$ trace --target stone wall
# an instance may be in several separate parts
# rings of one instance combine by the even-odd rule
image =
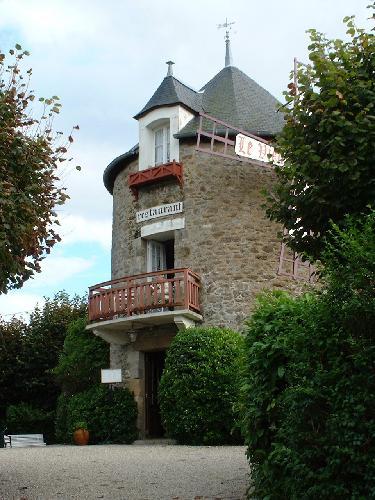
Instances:
[[[185,216],[185,229],[175,231],[175,267],[188,267],[201,276],[202,282],[201,302],[204,324],[230,327],[238,330],[242,329],[244,320],[248,317],[257,295],[261,290],[269,288],[280,288],[298,291],[304,286],[285,277],[276,276],[280,247],[280,227],[267,219],[263,208],[264,200],[262,190],[271,188],[274,181],[274,173],[272,169],[212,156],[195,151],[195,143],[180,143],[180,159],[184,168],[184,185],[183,189],[174,181],[160,183],[139,189],[139,200],[135,201],[127,185],[127,175],[139,169],[135,160],[119,174],[115,182],[114,191],[112,270],[113,279],[146,271],[146,244],[140,237],[141,226],[154,221],[136,223],[135,218],[136,211],[162,204],[184,201],[184,213],[169,218]]]
[[[281,227],[268,220],[262,207],[265,201],[261,191],[272,187],[275,177],[272,169],[211,156],[195,151],[195,142],[180,144],[180,159],[184,168],[184,185],[182,190],[176,181],[163,182],[140,188],[138,200],[134,199],[127,183],[128,173],[138,171],[138,161],[133,161],[117,176],[114,187],[113,198],[112,279],[146,272],[146,243],[141,237],[141,226],[155,222],[154,220],[136,223],[136,212],[154,206],[183,201],[184,211],[173,216],[155,219],[159,221],[168,218],[185,217],[185,229],[175,230],[175,268],[189,268],[200,275],[202,282],[200,301],[204,325],[216,325],[241,330],[254,305],[256,296],[262,289],[281,288],[298,292],[305,286],[290,279],[276,275],[279,256]],[[145,436],[145,404],[144,351],[166,350],[177,330],[176,325],[172,324],[161,327],[139,330],[135,341],[126,345],[111,344],[111,368],[122,368],[125,384],[134,394],[138,407],[138,426],[141,436]]]

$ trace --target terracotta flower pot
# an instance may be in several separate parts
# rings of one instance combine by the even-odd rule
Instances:
[[[87,445],[89,441],[89,431],[85,429],[76,429],[78,430],[74,431],[73,436],[74,443],[77,445]]]

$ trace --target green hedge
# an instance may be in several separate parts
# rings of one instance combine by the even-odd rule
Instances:
[[[267,294],[260,298],[258,307],[247,325],[244,383],[241,408],[243,432],[248,449],[253,485],[252,497],[272,499],[360,499],[375,498],[375,350],[374,337],[375,309],[375,212],[360,222],[349,220],[345,232],[333,227],[325,255],[325,282],[321,292],[293,299],[284,293]]]
[[[68,327],[62,351],[59,357],[58,365],[52,371],[63,392],[73,394],[83,391],[100,382],[100,369],[109,365],[109,344],[105,342],[90,331],[86,330],[87,318],[80,318],[71,323]]]
[[[59,443],[71,443],[72,435],[70,431],[68,432],[67,422],[68,414],[68,404],[71,397],[65,393],[61,393],[58,398],[56,408],[55,427],[55,431],[56,441]]]
[[[86,421],[90,434],[90,444],[103,443],[131,443],[137,438],[138,434],[136,425],[137,415],[137,406],[133,396],[127,388],[116,388],[112,390],[106,386],[101,385],[97,385],[88,390],[71,396],[65,395],[61,395],[58,401],[56,425],[56,433],[62,442],[71,442],[72,439],[73,429],[77,422]]]
[[[167,352],[165,368],[161,378],[159,390],[159,397],[162,420],[169,436],[177,439],[179,443],[198,445],[213,445],[238,442],[240,438],[238,431],[234,431],[236,420],[236,415],[234,407],[238,400],[239,376],[239,366],[243,343],[241,335],[234,331],[216,328],[192,328],[178,333],[172,342]]]
[[[48,411],[34,407],[26,403],[20,403],[16,405],[7,406],[6,419],[7,434],[44,434],[44,440],[49,444],[54,443],[54,418],[55,416],[54,411]]]

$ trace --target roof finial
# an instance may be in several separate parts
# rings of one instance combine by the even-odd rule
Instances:
[[[173,76],[173,67],[172,67],[175,63],[172,61],[167,61],[166,63],[168,66],[167,76]]]
[[[232,64],[232,57],[230,45],[230,41],[229,32],[232,28],[231,28],[234,23],[235,25],[235,22],[228,22],[227,18],[226,17],[225,23],[217,25],[218,29],[223,28],[227,29],[226,30],[225,40],[226,46],[225,63],[225,67],[233,65]]]

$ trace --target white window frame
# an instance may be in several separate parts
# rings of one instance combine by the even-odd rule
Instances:
[[[166,266],[166,257],[164,244],[162,242],[154,240],[147,240],[147,272],[154,272],[161,271],[165,270]],[[159,261],[160,270],[156,268],[159,267],[155,265],[156,261]]]
[[[170,126],[168,122],[168,125],[164,125],[155,129],[154,132],[154,164],[158,165],[166,163],[170,161]],[[157,142],[158,138],[159,140],[158,144]],[[160,151],[160,154],[157,152]]]

